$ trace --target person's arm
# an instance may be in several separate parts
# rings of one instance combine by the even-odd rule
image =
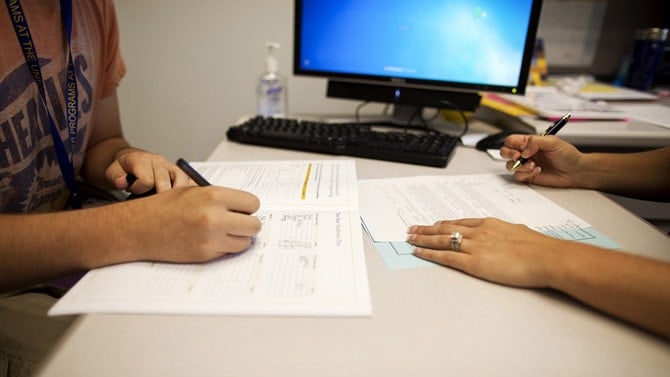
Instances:
[[[170,162],[161,155],[150,153],[130,146],[123,136],[120,120],[118,101],[116,91],[102,99],[97,106],[90,137],[81,174],[84,179],[95,186],[105,189],[127,189],[126,180],[126,174],[131,173],[137,177],[137,181],[129,191],[137,193],[142,193],[154,187],[159,192],[191,184],[187,175],[174,164]]]
[[[498,219],[488,218],[437,222],[431,226],[411,226],[408,232],[408,241],[416,246],[415,255],[445,265],[483,279],[511,286],[535,288],[552,288],[563,292],[593,307],[666,337],[670,337],[670,263],[663,262],[580,243],[555,239],[534,231],[523,225],[508,223]],[[460,252],[450,251],[449,234],[458,230],[463,236]]]
[[[595,189],[615,194],[619,194],[644,199],[664,201],[670,201],[670,147],[635,153],[597,153],[585,154],[582,165],[584,169],[581,175],[579,187]]]
[[[531,159],[514,173],[514,178],[518,181],[547,186],[560,187],[588,188],[642,199],[670,201],[670,147],[635,153],[581,153],[575,147],[555,136],[542,136],[512,135],[507,138],[500,154],[509,160],[507,166],[509,170],[515,160],[522,156]]]
[[[210,260],[230,252],[239,252],[249,247],[252,237],[260,231],[260,220],[248,214],[255,212],[259,207],[258,197],[246,192],[214,186],[178,188],[145,198],[87,209],[46,214],[0,216],[0,237],[3,241],[0,253],[0,292],[18,288],[75,272],[122,262],[144,260],[175,262],[200,262]]]
[[[545,266],[547,286],[566,293],[598,309],[662,335],[670,340],[670,268],[670,264],[630,254],[603,249],[589,245],[570,243],[547,259]]]
[[[149,153],[130,148],[123,138],[118,120],[118,106],[115,94],[101,101],[94,123],[82,175],[92,183],[105,187],[126,188],[125,177],[129,171],[140,179],[130,188],[135,192],[144,192],[155,185],[160,194],[141,199],[88,209],[45,214],[15,215],[0,215],[0,292],[8,291],[87,269],[128,261],[147,260],[174,262],[201,262],[215,258],[226,253],[244,251],[250,244],[252,236],[260,232],[260,221],[251,214],[258,210],[260,204],[257,197],[247,192],[219,187],[172,187],[188,185],[191,181],[183,171],[163,158]]]

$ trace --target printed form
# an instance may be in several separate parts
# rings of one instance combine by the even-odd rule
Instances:
[[[537,231],[557,238],[590,243],[604,247],[615,248],[620,247],[615,242],[594,229],[591,225],[543,196],[528,186],[513,181],[510,175],[484,174],[480,175],[424,176],[384,179],[359,180],[360,211],[364,226],[389,268],[394,269],[410,268],[433,265],[429,262],[413,256],[411,246],[406,241],[406,231],[410,225],[429,225],[439,220],[449,220],[465,218],[495,217],[513,223],[522,223]]]
[[[238,254],[231,254],[205,264],[177,264],[142,262],[129,263],[91,270],[49,311],[49,315],[58,315],[97,312],[114,313],[330,316],[371,316],[371,307],[358,208],[357,176],[353,160],[329,160],[323,161],[196,162],[191,164],[213,184],[249,191],[261,198],[261,209],[255,214],[264,225],[249,250]]]

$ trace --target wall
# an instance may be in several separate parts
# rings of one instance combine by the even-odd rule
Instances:
[[[121,35],[121,49],[129,70],[119,89],[122,122],[126,136],[134,145],[163,154],[171,160],[182,157],[194,160],[204,160],[225,134],[226,129],[241,116],[255,113],[255,87],[257,78],[264,70],[265,42],[271,40],[280,42],[282,47],[278,52],[280,70],[289,76],[289,111],[296,113],[315,112],[353,112],[357,102],[325,99],[325,80],[310,78],[296,78],[289,75],[292,69],[292,40],[293,0],[241,0],[237,1],[205,0],[116,0],[116,6]]]
[[[325,99],[326,80],[314,78],[297,78],[292,76],[293,14],[293,0],[116,0],[121,36],[121,48],[128,67],[128,73],[119,90],[122,120],[127,138],[135,145],[164,154],[172,161],[181,156],[193,160],[205,159],[218,142],[224,137],[226,129],[241,116],[255,113],[255,81],[264,68],[264,43],[269,40],[281,42],[282,47],[278,52],[280,70],[288,76],[289,98],[289,111],[293,113],[352,113],[359,102]],[[635,29],[663,23],[655,18],[662,18],[667,22],[668,1],[650,0],[583,0],[608,3],[598,48],[592,67],[577,67],[599,75],[613,75],[623,51],[631,45]],[[544,0],[563,7],[572,2],[561,0]],[[364,112],[379,111],[378,107],[365,107]],[[552,21],[555,25],[562,20],[540,20],[540,24]]]

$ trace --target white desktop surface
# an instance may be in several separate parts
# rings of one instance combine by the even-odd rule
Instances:
[[[512,288],[490,283],[440,266],[393,271],[388,269],[368,238],[364,240],[373,311],[371,318],[310,318],[142,315],[83,315],[40,372],[41,376],[429,376],[666,376],[670,371],[670,343],[601,313],[556,292]],[[670,261],[670,238],[597,192],[580,190],[537,188],[539,192],[576,214],[627,249],[644,251],[646,255]],[[503,171],[503,163],[473,149],[458,147],[447,169],[433,168],[356,158],[359,179],[432,174],[494,173]],[[210,156],[210,160],[319,159],[339,157],[243,145],[224,140]]]

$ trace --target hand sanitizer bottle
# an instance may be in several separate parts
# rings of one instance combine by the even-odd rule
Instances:
[[[278,63],[276,58],[273,53],[275,49],[281,46],[275,42],[266,42],[266,46],[267,54],[265,62],[265,73],[260,77],[257,88],[258,108],[258,114],[264,116],[285,116],[287,111],[287,104],[286,81],[285,77],[279,74],[278,69]]]

